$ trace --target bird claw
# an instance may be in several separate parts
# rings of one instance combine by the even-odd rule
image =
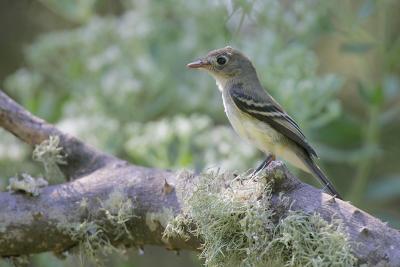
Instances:
[[[275,160],[275,156],[271,154],[269,155],[268,155],[266,159],[252,172],[251,176],[255,176],[260,172],[266,168],[271,162]]]

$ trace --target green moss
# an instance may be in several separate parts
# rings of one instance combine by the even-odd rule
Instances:
[[[59,146],[60,140],[58,136],[51,136],[40,144],[36,146],[33,152],[33,156],[32,156],[34,160],[42,163],[44,167],[45,171],[45,176],[48,180],[53,179],[59,181],[63,181],[65,178],[58,165],[65,165],[66,163],[65,159],[66,155],[63,152],[63,148]]]
[[[317,214],[311,215],[290,211],[278,222],[275,214],[271,206],[271,186],[265,177],[259,176],[243,175],[232,179],[230,175],[215,173],[206,173],[200,178],[192,195],[186,197],[184,212],[168,224],[164,233],[164,238],[177,237],[188,238],[190,234],[196,235],[203,241],[201,257],[207,266],[334,266],[339,263],[343,266],[350,266],[355,264],[355,258],[351,255],[350,248],[345,235],[341,230],[340,222],[328,223]],[[282,207],[289,208],[290,204],[287,198],[279,197]],[[194,225],[196,229],[190,230],[188,225]]]

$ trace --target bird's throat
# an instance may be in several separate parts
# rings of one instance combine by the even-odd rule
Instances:
[[[224,82],[220,80],[216,80],[216,84],[219,90],[222,92],[226,83],[224,83]]]
[[[216,84],[219,90],[220,91],[222,92],[232,84],[234,84],[238,82],[238,79],[231,77],[226,77],[214,76],[215,80],[216,80]]]

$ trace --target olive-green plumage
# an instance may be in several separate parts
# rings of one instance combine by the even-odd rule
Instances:
[[[243,53],[228,46],[224,48],[209,52],[207,56],[187,65],[191,68],[197,68],[205,70],[214,77],[221,92],[226,113],[228,118],[236,132],[243,138],[248,141],[262,151],[267,154],[277,155],[297,167],[312,174],[319,179],[332,195],[340,196],[328,179],[317,165],[314,160],[317,156],[315,150],[310,146],[298,125],[268,93],[263,88],[258,78],[256,70],[250,60]]]

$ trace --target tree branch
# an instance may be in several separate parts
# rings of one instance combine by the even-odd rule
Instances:
[[[61,144],[68,154],[66,167],[61,170],[71,178],[79,178],[64,184],[55,185],[44,188],[38,197],[31,197],[26,195],[6,192],[0,193],[0,256],[15,256],[48,251],[62,252],[76,245],[80,240],[70,234],[67,228],[87,220],[96,220],[107,238],[113,245],[140,246],[150,244],[164,246],[171,249],[183,249],[198,250],[201,242],[195,237],[185,240],[178,237],[164,241],[162,235],[167,220],[182,212],[183,202],[181,195],[191,189],[190,185],[196,177],[192,176],[188,179],[181,179],[178,173],[162,170],[140,167],[95,150],[77,139],[61,132],[53,126],[33,116],[0,91],[0,126],[12,133],[25,142],[32,145],[38,144],[52,135],[59,135]],[[274,162],[267,168],[267,176],[278,169],[284,173],[285,179],[273,189],[272,205],[277,213],[281,212],[278,202],[280,192],[294,203],[291,208],[309,213],[319,213],[327,221],[337,218],[342,220],[355,255],[361,263],[376,264],[384,261],[390,266],[400,266],[400,233],[379,220],[346,202],[335,199],[319,190],[301,182],[295,177],[280,162]],[[123,225],[129,231],[122,235],[115,231],[115,225],[110,224],[110,216],[105,207],[105,203],[109,203],[115,192],[119,192],[126,199],[132,201],[134,215],[126,218]]]
[[[60,137],[60,144],[64,149],[64,151],[67,155],[67,165],[61,165],[60,168],[69,179],[74,179],[89,173],[104,166],[108,162],[114,159],[114,157],[98,151],[74,137],[62,132],[52,125],[47,123],[43,120],[34,116],[22,107],[0,90],[0,126],[28,144],[33,145],[37,145],[50,137],[51,135]]]

